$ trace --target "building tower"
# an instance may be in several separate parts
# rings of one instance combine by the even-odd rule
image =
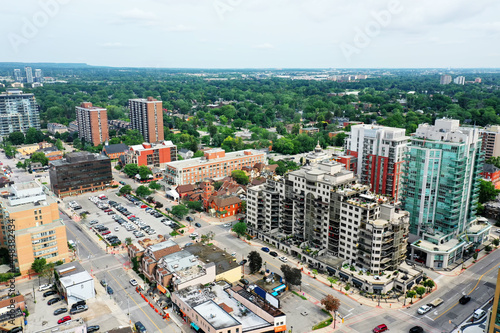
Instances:
[[[42,70],[40,69],[35,69],[35,82],[43,83],[43,81]]]
[[[483,156],[481,149],[481,139],[479,135],[479,129],[471,127],[459,127],[459,120],[445,119],[437,119],[435,125],[421,124],[412,138],[407,155],[404,180],[404,191],[401,197],[404,205],[404,209],[410,212],[410,233],[417,236],[421,239],[418,244],[414,243],[414,250],[418,250],[425,259],[426,265],[435,268],[445,268],[457,259],[461,258],[466,245],[483,242],[482,233],[488,228],[487,224],[470,233],[469,228],[477,223],[476,212],[478,198],[480,174],[482,170]]]
[[[32,68],[30,67],[25,67],[26,78],[26,82],[28,83],[32,83],[34,82],[33,77]]]
[[[85,102],[76,107],[76,121],[77,119],[79,137],[87,142],[89,142],[96,146],[108,140],[109,139],[107,115],[107,110],[104,108],[95,107],[89,102]]]
[[[440,84],[445,85],[450,84],[452,81],[452,77],[449,75],[442,75],[440,78]]]
[[[14,78],[15,82],[22,82],[23,80],[22,74],[21,73],[21,69],[14,69]]]
[[[490,125],[485,128],[480,130],[480,135],[482,138],[482,151],[484,152],[484,156],[485,160],[489,159],[491,157],[496,157],[500,156],[500,126],[496,125]]]
[[[140,132],[146,142],[152,143],[162,141],[164,140],[162,102],[150,97],[146,99],[130,99],[129,104],[131,128]]]
[[[39,110],[34,95],[30,93],[24,93],[20,90],[16,89],[9,89],[4,93],[0,94],[0,137],[8,136],[10,133],[18,131],[24,133],[31,127],[38,129],[40,129],[40,121]]]
[[[357,167],[356,174],[363,184],[369,184],[373,192],[393,198],[394,202],[399,202],[403,172],[403,164],[409,139],[405,134],[405,129],[361,124],[352,126],[350,134],[346,141],[346,154],[357,157]]]

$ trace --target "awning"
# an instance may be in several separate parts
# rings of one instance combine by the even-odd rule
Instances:
[[[191,325],[197,332],[199,329],[199,327],[193,322],[192,321]]]
[[[278,296],[278,293],[276,292],[271,293],[272,296]]]
[[[160,292],[165,293],[166,293],[166,289],[162,286],[163,285],[157,284],[157,288]]]
[[[173,190],[168,190],[170,191],[166,191],[166,196],[172,197],[173,199],[177,200],[179,197],[179,193],[178,195],[177,191]]]
[[[278,292],[285,289],[286,287],[285,283],[284,285],[283,283],[282,285],[277,287],[273,289],[275,292]]]

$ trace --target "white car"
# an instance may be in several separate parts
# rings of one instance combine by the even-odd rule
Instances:
[[[138,282],[134,279],[132,279],[128,282],[133,286],[137,286],[138,284]]]
[[[198,233],[194,232],[195,233],[190,234],[190,237],[198,237]]]
[[[236,257],[236,252],[232,252],[234,253],[231,253],[231,256]]]
[[[114,228],[115,233],[117,231],[119,231],[119,227],[118,226]]]
[[[222,225],[224,226],[222,227],[231,227],[231,223],[226,223]]]
[[[424,305],[420,307],[417,311],[418,314],[422,315],[428,312],[432,309],[432,306],[428,305]]]
[[[39,288],[39,291],[44,291],[52,288],[53,286],[53,284],[43,284],[45,285],[41,285]]]
[[[288,261],[287,257],[283,256],[282,256],[278,258],[280,259],[278,260],[281,260],[283,262],[287,262]]]

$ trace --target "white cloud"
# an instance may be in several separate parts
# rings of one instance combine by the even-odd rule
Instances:
[[[166,28],[166,31],[173,32],[186,32],[195,31],[196,29],[195,27],[191,26],[186,26],[182,24],[177,24],[179,25],[171,26]]]
[[[272,44],[268,43],[264,43],[262,44],[254,45],[253,48],[260,49],[273,49],[275,48]]]
[[[152,12],[147,12],[137,8],[133,8],[133,9],[125,11],[118,13],[118,16],[123,19],[141,21],[157,20],[157,15]]]

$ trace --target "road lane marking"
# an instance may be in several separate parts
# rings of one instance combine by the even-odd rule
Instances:
[[[108,272],[108,274],[119,286],[125,293],[139,308],[145,315],[153,324],[158,330],[159,332],[163,332],[161,330],[156,324],[149,316],[130,295],[125,288],[124,289],[120,283],[119,283],[117,279]],[[130,312],[129,313],[130,315]]]
[[[480,277],[477,281],[476,285],[474,287],[467,295],[469,295],[476,289],[480,282],[483,277],[491,271],[498,268],[495,264],[494,266],[487,271],[483,274]],[[435,318],[433,319],[436,320],[445,314],[459,304],[457,301],[455,304],[443,312]]]
[[[94,255],[94,254],[86,245],[81,242],[78,244],[82,244],[87,251],[92,255]],[[70,230],[70,228],[66,228],[74,237],[78,239],[75,233]],[[84,233],[83,230],[82,233]]]

